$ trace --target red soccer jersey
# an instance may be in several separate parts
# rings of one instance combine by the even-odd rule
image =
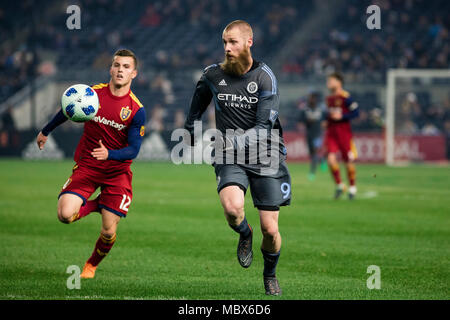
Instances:
[[[331,95],[326,98],[326,103],[329,111],[331,112],[337,109],[341,110],[343,116],[351,112],[355,108],[357,107],[356,103],[352,99],[347,91],[342,91],[342,93],[334,95]],[[333,120],[328,116],[327,123],[327,130],[329,134],[340,134],[351,135],[351,131],[350,120],[342,119],[338,121]]]
[[[83,165],[106,172],[121,172],[129,169],[132,160],[119,161],[115,160],[107,160],[101,161],[94,158],[91,153],[94,149],[99,147],[99,140],[102,140],[103,145],[108,149],[113,150],[121,149],[128,146],[128,129],[137,111],[143,106],[131,90],[126,95],[119,97],[112,95],[108,83],[102,83],[91,87],[96,91],[98,96],[100,105],[97,113],[93,120],[85,122],[83,134],[76,149],[74,159],[78,165]],[[143,128],[141,128],[141,135],[143,135]]]

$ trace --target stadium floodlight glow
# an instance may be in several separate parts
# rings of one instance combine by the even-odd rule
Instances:
[[[395,125],[396,95],[398,87],[396,84],[397,80],[401,78],[414,78],[426,80],[430,80],[434,78],[450,78],[450,69],[389,69],[387,73],[386,98],[385,126],[386,124],[385,141],[386,150],[385,153],[385,161],[387,165],[394,165],[396,161],[395,158]]]

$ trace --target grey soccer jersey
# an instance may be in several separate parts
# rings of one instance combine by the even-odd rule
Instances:
[[[317,106],[313,106],[308,105],[300,111],[299,121],[304,122],[307,129],[307,137],[313,139],[321,136],[322,128],[321,130],[322,121],[326,119],[326,107],[322,104],[318,104]]]
[[[184,127],[193,134],[194,121],[200,120],[202,115],[212,100],[215,102],[216,128],[225,135],[227,129],[246,131],[253,129],[258,132],[267,131],[267,146],[278,149],[280,162],[286,158],[286,150],[282,135],[282,129],[278,118],[279,110],[279,95],[276,77],[265,63],[254,61],[250,71],[241,76],[234,76],[226,73],[216,64],[207,67],[197,84],[191,103],[190,110]],[[233,148],[243,147],[248,157],[249,141],[243,134],[234,136]],[[262,165],[259,160],[254,164],[245,167],[256,168]],[[273,137],[275,132],[277,136]]]

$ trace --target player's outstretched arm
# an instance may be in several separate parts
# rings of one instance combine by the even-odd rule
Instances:
[[[351,98],[353,97],[348,97],[345,101],[345,102],[348,106],[348,108],[350,111],[350,112],[343,115],[342,118],[344,120],[350,120],[355,118],[359,116],[359,110],[358,103]]]
[[[67,119],[67,118],[63,113],[61,109],[52,119],[39,133],[36,140],[38,146],[40,150],[42,150],[48,138],[47,138],[51,131],[52,131],[58,126],[68,120]]]
[[[190,109],[185,122],[184,128],[190,132],[191,136],[191,145],[193,142],[194,121],[200,120],[203,114],[211,101],[212,97],[212,93],[210,89],[207,84],[206,74],[207,68],[198,82],[190,104]]]

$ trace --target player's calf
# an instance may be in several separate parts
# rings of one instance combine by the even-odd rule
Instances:
[[[263,273],[265,277],[275,277],[276,269],[280,255],[281,250],[280,249],[281,236],[279,234],[277,226],[273,226],[268,229],[263,229],[263,241],[261,251],[263,255],[264,263],[264,269]]]
[[[242,267],[247,268],[251,265],[253,259],[252,242],[252,230],[245,217],[244,208],[244,191],[237,186],[232,185],[222,189],[219,194],[222,205],[224,209],[224,213],[230,227],[240,235],[237,250],[237,257],[239,262]]]
[[[281,247],[281,236],[279,232],[278,223],[278,216],[279,214],[278,207],[273,207],[274,211],[264,210],[260,209],[259,214],[260,212],[260,217],[261,231],[263,236],[262,247],[265,250],[269,252],[278,252]]]
[[[229,226],[236,232],[240,235],[238,244],[237,249],[237,257],[239,262],[242,267],[247,268],[251,265],[253,259],[252,240],[253,231],[246,219],[244,211],[243,204],[241,205],[239,201],[235,202],[231,201],[224,205],[225,216],[226,216]]]
[[[352,160],[350,159],[347,163],[347,171],[350,188],[349,186],[349,199],[352,200],[355,198],[357,190],[356,185],[356,169],[354,164]]]
[[[99,264],[108,254],[114,245],[116,240],[116,236],[117,226],[120,220],[119,216],[107,210],[103,209],[102,212],[102,227],[100,235],[96,242],[94,249],[90,257],[87,261],[83,269],[81,276],[83,278],[94,278],[96,269]]]
[[[261,249],[264,261],[264,268],[263,272],[266,294],[271,295],[281,295],[281,290],[277,279],[276,278],[276,269],[281,251],[281,237],[278,226],[278,219],[279,211],[260,210],[261,232],[262,230],[263,238]],[[274,207],[273,209],[279,209]]]

